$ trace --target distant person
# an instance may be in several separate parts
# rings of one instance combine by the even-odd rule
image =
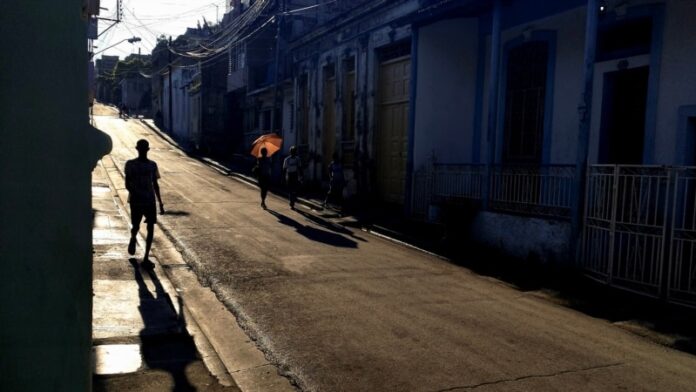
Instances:
[[[260,149],[261,157],[258,158],[256,166],[253,169],[258,179],[258,184],[260,188],[261,206],[263,209],[267,209],[265,202],[270,184],[271,180],[272,170],[271,161],[267,153],[267,149],[264,147]]]
[[[286,157],[283,163],[283,170],[285,173],[285,177],[288,189],[290,207],[294,210],[297,196],[297,191],[301,178],[301,161],[297,154],[297,148],[293,145],[290,149],[290,155]]]
[[[342,205],[344,182],[344,176],[343,167],[340,161],[338,152],[334,152],[331,162],[328,169],[329,173],[329,188],[323,206],[326,207],[332,199],[340,206]]]
[[[128,200],[130,205],[132,226],[128,252],[131,256],[135,254],[136,236],[139,230],[141,220],[144,215],[147,228],[146,246],[142,266],[148,268],[154,268],[154,264],[148,259],[153,240],[154,230],[154,225],[157,219],[156,202],[159,201],[160,213],[165,213],[160,193],[158,182],[160,175],[157,165],[154,161],[148,159],[147,154],[149,150],[149,142],[141,138],[135,145],[138,152],[138,158],[127,161],[125,167],[125,184],[129,194]]]

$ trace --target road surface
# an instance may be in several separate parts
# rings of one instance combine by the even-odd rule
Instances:
[[[533,292],[523,292],[494,279],[478,276],[465,268],[363,232],[316,223],[302,207],[299,212],[290,210],[285,200],[270,196],[268,212],[261,209],[257,190],[182,154],[137,120],[122,120],[103,107],[95,118],[97,127],[111,135],[114,146],[112,157],[119,166],[135,156],[135,142],[146,137],[151,143],[151,158],[159,164],[164,204],[169,214],[160,217],[161,226],[176,240],[201,278],[209,283],[279,369],[304,391],[696,391],[696,358],[650,342],[604,321],[552,303]]]

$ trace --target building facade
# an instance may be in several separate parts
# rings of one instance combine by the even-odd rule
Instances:
[[[413,218],[441,223],[459,215],[475,239],[521,259],[574,264],[598,279],[649,295],[673,297],[695,302],[696,277],[694,264],[696,125],[695,54],[696,28],[687,21],[696,14],[696,5],[684,1],[514,0],[410,0],[327,3],[259,0],[247,5],[233,5],[221,30],[212,36],[208,50],[194,53],[205,64],[226,53],[228,62],[225,129],[235,150],[244,153],[257,136],[273,131],[284,137],[284,155],[290,145],[297,145],[304,163],[305,179],[319,187],[326,185],[328,164],[336,152],[346,167],[346,195],[398,210]]]

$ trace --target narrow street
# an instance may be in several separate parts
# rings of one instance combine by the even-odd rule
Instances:
[[[696,391],[696,357],[651,343],[609,323],[551,303],[532,292],[523,292],[494,279],[482,277],[446,261],[369,234],[337,226],[316,223],[304,206],[292,212],[284,199],[270,196],[268,212],[260,208],[258,190],[184,155],[136,119],[121,120],[113,110],[101,107],[95,117],[96,127],[110,135],[113,141],[112,159],[121,169],[127,160],[136,156],[135,141],[146,137],[151,144],[150,158],[159,164],[163,202],[168,213],[158,218],[162,229],[184,248],[184,256],[203,281],[208,282],[281,373],[291,378],[302,391]]]

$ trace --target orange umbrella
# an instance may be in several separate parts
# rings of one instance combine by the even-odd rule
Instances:
[[[269,157],[276,152],[280,150],[283,141],[281,137],[274,133],[263,135],[258,138],[252,143],[251,155],[260,159],[261,155],[261,149],[266,147],[267,153]]]

